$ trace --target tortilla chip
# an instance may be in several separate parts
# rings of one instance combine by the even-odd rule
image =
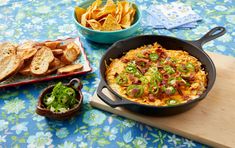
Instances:
[[[122,1],[120,2],[123,8],[122,15],[123,16],[125,16],[128,12],[131,7],[130,6],[129,2],[125,1]]]
[[[123,1],[119,2],[120,1],[107,0],[105,5],[101,7],[102,1],[103,0],[95,0],[87,9],[87,10],[77,7],[76,6],[75,11],[77,19],[83,26],[88,27],[94,30],[106,31],[110,31],[119,30],[123,28],[127,28],[131,25],[134,20],[135,13],[136,9],[132,7],[132,4],[127,1]]]
[[[115,4],[113,0],[107,0],[106,5],[107,7],[107,5],[111,5]]]
[[[86,28],[87,20],[87,19],[89,12],[84,13],[81,17],[81,25],[85,26]]]
[[[93,30],[99,30],[100,31],[102,27],[100,23],[94,19],[90,19],[92,20],[88,20],[87,22],[91,27]]]
[[[130,12],[126,14],[122,19],[120,23],[120,24],[123,28],[127,28],[130,27],[131,23],[131,13]]]
[[[117,2],[117,6],[116,15],[116,19],[118,23],[120,23],[122,18],[122,14],[123,8],[121,3],[119,2]]]
[[[92,18],[92,14],[97,8],[98,10],[98,8],[102,3],[102,1],[101,0],[97,0],[93,2],[92,5],[87,8],[87,12],[88,14],[87,18],[88,20]]]
[[[106,19],[102,27],[102,31],[111,31],[118,30],[122,29],[120,25],[119,25],[114,17],[110,14],[109,14]]]
[[[81,22],[81,17],[86,11],[86,10],[80,7],[75,7],[75,14],[78,22]]]
[[[132,13],[130,15],[131,21],[130,19],[131,23],[132,24],[135,18],[135,13],[136,11],[133,7],[132,9]]]
[[[100,13],[97,14],[98,18],[102,17],[106,15],[111,14],[115,15],[116,9],[116,4],[111,0],[112,1],[108,0],[106,4],[103,8],[100,9]]]

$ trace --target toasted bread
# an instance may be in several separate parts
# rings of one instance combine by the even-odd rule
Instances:
[[[83,67],[83,65],[81,64],[71,64],[73,65],[68,65],[58,69],[57,72],[59,74],[69,73],[72,72],[81,70]]]
[[[59,49],[65,50],[67,46],[68,45],[64,44],[60,43],[57,47]]]
[[[36,48],[29,48],[27,49],[21,50],[17,50],[17,55],[18,55],[24,60],[30,59],[32,57],[36,54],[37,50]]]
[[[4,58],[6,56],[16,55],[16,47],[18,46],[12,43],[6,42],[4,44],[3,42],[0,46],[0,60]]]
[[[43,46],[40,50],[38,50],[33,59],[30,66],[30,70],[32,74],[37,75],[44,75],[47,71],[49,67],[49,64],[54,60],[54,56],[51,50],[47,47]]]
[[[56,49],[56,47],[62,42],[58,41],[52,41],[54,42],[48,41],[50,42],[46,42],[44,43],[46,47],[50,48],[51,49]]]
[[[45,74],[46,75],[50,74],[54,72],[59,68],[64,66],[64,65],[59,59],[55,57],[53,61],[50,63],[49,68]]]
[[[21,60],[21,58],[19,56],[15,55],[9,55],[11,56],[6,56],[1,59],[0,62],[1,63],[0,70],[0,81],[2,81],[6,79],[15,74],[16,74],[23,64],[23,60]]]
[[[23,67],[22,65],[22,67],[19,71],[20,74],[27,76],[31,75],[30,67],[30,63],[25,65],[25,62]]]
[[[70,47],[72,48],[68,48],[68,45],[67,47],[63,52],[63,54],[61,58],[61,61],[65,63],[66,64],[70,64],[74,62],[77,58],[79,54],[76,48]]]
[[[53,49],[52,51],[54,56],[61,55],[63,54],[63,49]]]
[[[80,51],[81,52],[79,47],[76,43],[72,42],[71,42],[69,43],[68,43],[66,48],[68,49],[73,48],[76,50],[78,55],[80,55]]]
[[[17,47],[17,51],[21,51],[33,48],[36,44],[36,42],[34,41],[27,41],[21,44]]]

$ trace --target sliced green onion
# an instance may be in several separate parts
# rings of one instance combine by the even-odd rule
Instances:
[[[168,99],[166,102],[168,106],[170,106],[178,104],[178,101],[174,99]]]
[[[171,66],[167,65],[162,68],[169,74],[174,74],[175,72],[175,71]]]
[[[143,84],[147,84],[148,83],[148,79],[144,76],[140,78],[141,83]]]
[[[186,66],[187,70],[190,71],[194,71],[195,69],[194,65],[191,63],[187,63]]]

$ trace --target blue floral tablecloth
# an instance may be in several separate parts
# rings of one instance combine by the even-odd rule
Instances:
[[[37,102],[37,98],[41,90],[48,85],[61,81],[67,82],[70,78],[22,86],[14,88],[0,89],[0,148],[11,147],[57,147],[61,148],[84,147],[124,147],[128,148],[135,147],[165,147],[208,147],[199,143],[140,123],[112,114],[92,108],[89,103],[90,99],[96,88],[99,82],[99,74],[98,67],[100,58],[109,46],[89,42],[82,37],[80,37],[93,69],[93,72],[82,76],[78,76],[82,81],[84,85],[83,89],[84,99],[84,107],[81,114],[68,121],[56,121],[44,118],[35,113],[35,107]],[[41,41],[50,39],[51,40],[59,38],[75,37],[79,35],[73,21],[72,14],[74,7],[81,1],[63,0],[58,1],[56,0],[0,0],[0,41],[8,41],[21,42],[27,40],[34,40]],[[139,29],[138,34],[160,34],[174,36],[185,39],[192,40],[197,39],[210,29],[216,26],[224,26],[227,30],[227,34],[203,46],[205,50],[232,56],[235,56],[235,4],[234,0],[204,0],[199,1],[193,0],[182,0],[181,2],[191,5],[194,10],[204,19],[199,24],[199,26],[193,29],[176,29],[168,30],[162,29],[158,30],[143,26]],[[155,0],[135,0],[141,10],[146,10],[151,4],[163,4],[171,1],[163,0],[159,1]],[[144,15],[142,21],[146,21]]]

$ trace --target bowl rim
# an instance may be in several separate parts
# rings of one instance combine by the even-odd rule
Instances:
[[[141,18],[142,18],[142,14],[140,10],[136,4],[132,2],[129,2],[135,6],[136,10],[137,13],[134,15],[138,14],[138,17],[135,23],[133,24],[128,28],[123,29],[114,31],[99,31],[91,29],[87,27],[85,27],[78,22],[76,18],[75,11],[75,6],[74,8],[73,15],[73,19],[77,25],[78,25],[82,28],[89,31],[97,33],[105,33],[110,34],[115,33],[119,33],[127,31],[135,27],[140,24]],[[90,1],[85,1],[80,3],[76,6],[84,5],[83,4],[88,2]],[[89,0],[91,1],[93,0]]]

